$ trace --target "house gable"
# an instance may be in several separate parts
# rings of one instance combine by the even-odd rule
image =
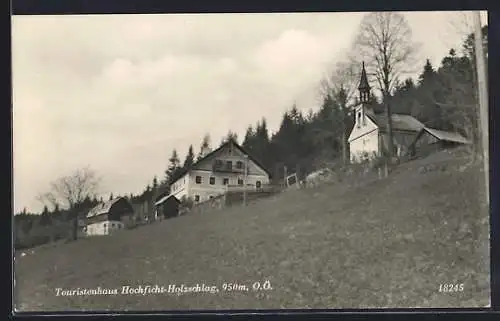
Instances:
[[[180,173],[179,178],[175,180],[173,184],[181,180],[190,178],[192,171],[201,171],[212,172],[214,162],[217,158],[223,161],[231,161],[233,168],[236,166],[236,162],[240,161],[244,161],[244,155],[248,155],[248,175],[256,175],[270,177],[270,173],[254,158],[238,144],[234,141],[230,140],[194,163],[189,170],[184,170],[184,172]]]
[[[371,119],[373,118],[366,116],[364,122],[356,117],[356,121],[348,139],[349,144],[350,143],[355,140],[361,138],[361,137],[373,132],[374,131],[378,130],[378,125]]]
[[[237,168],[237,162],[242,162],[241,172],[244,173],[244,166],[245,156],[248,156],[248,164],[247,162],[248,175],[253,175],[268,176],[268,174],[264,168],[260,165],[249,155],[243,150],[236,145],[232,144],[226,144],[221,147],[203,159],[193,166],[193,170],[204,171],[213,171],[213,166],[215,161],[219,160],[225,164],[225,162],[231,162],[232,168]]]

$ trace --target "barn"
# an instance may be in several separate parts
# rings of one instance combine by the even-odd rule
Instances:
[[[410,155],[414,157],[419,157],[429,155],[429,154],[439,150],[452,148],[460,146],[467,145],[471,144],[471,142],[460,134],[456,132],[452,132],[439,130],[431,128],[425,127],[419,133],[416,137],[414,141],[410,146]]]
[[[174,195],[168,195],[159,199],[155,204],[155,211],[157,216],[167,218],[174,217],[178,216],[179,212],[179,208],[180,202]]]
[[[86,217],[86,225],[84,229],[87,236],[98,235],[109,235],[118,230],[123,229],[128,226],[133,219],[134,212],[132,206],[128,200],[122,197],[119,197],[107,202],[101,203],[89,211]]]

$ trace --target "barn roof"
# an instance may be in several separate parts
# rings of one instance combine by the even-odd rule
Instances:
[[[166,196],[165,196],[160,199],[157,202],[156,201],[154,205],[156,206],[160,205],[165,202],[170,198],[172,197],[178,202],[180,201],[173,195],[168,195]]]
[[[425,127],[424,130],[433,136],[440,140],[458,143],[467,144],[471,144],[471,142],[467,139],[458,133],[456,132],[451,132],[439,130],[427,127]]]
[[[112,206],[116,203],[121,200],[126,200],[122,197],[119,197],[112,200],[105,202],[99,204],[90,210],[87,215],[87,218],[101,215],[109,213],[110,210]]]
[[[391,117],[393,130],[418,132],[422,130],[426,126],[415,118],[409,115],[399,114],[392,114]],[[370,119],[382,130],[385,130],[387,126],[387,116],[384,114],[367,114]]]

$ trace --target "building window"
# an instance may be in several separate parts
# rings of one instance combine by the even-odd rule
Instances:
[[[256,188],[261,188],[261,181],[256,181]]]
[[[229,178],[223,178],[223,185],[228,185],[229,183]]]
[[[210,185],[214,185],[215,183],[215,177],[210,177],[209,181]]]
[[[106,222],[105,224],[104,222],[103,227],[106,228],[107,226]]]
[[[357,122],[356,120],[357,124],[358,129],[359,128],[361,124],[361,112],[358,112],[357,115]]]
[[[197,202],[200,200],[200,196],[199,195],[195,195],[194,200],[195,198],[196,203]]]
[[[243,162],[241,161],[237,161],[236,166],[236,168],[241,169],[243,168]]]
[[[202,182],[202,177],[200,176],[196,176],[195,180],[196,182],[196,184],[201,184]]]
[[[231,170],[232,168],[232,161],[226,161],[226,166],[228,170]]]
[[[115,223],[111,223],[111,227],[114,228],[115,227]]]
[[[214,196],[210,195],[209,198],[212,199],[213,199]]]
[[[239,178],[238,181],[238,185],[243,185],[243,179]]]

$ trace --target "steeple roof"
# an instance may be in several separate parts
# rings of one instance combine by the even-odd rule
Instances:
[[[362,65],[362,69],[360,82],[358,88],[361,91],[369,91],[370,89],[370,88],[367,77],[364,61],[363,61]]]

